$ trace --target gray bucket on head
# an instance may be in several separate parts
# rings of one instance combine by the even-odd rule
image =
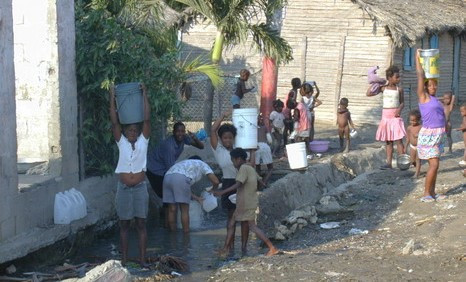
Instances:
[[[421,50],[420,51],[420,62],[425,73],[425,77],[428,79],[434,78],[438,78],[440,77],[439,68],[439,49],[423,49]]]
[[[142,122],[144,120],[143,113],[143,98],[142,91],[140,88],[140,83],[135,82],[129,83],[119,84],[115,86],[115,93],[117,106],[117,110],[119,118],[120,124],[130,124]]]

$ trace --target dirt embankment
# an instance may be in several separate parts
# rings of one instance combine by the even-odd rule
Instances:
[[[413,169],[407,171],[391,170],[387,171],[375,170],[359,176],[345,184],[345,191],[339,195],[340,203],[353,211],[352,215],[335,219],[340,225],[339,229],[321,229],[318,223],[308,225],[294,234],[291,239],[277,244],[285,253],[272,257],[255,257],[243,258],[234,263],[226,265],[215,271],[210,276],[209,281],[304,281],[337,280],[394,281],[409,280],[466,281],[466,181],[458,164],[463,154],[463,143],[456,139],[453,152],[442,157],[437,182],[437,192],[449,196],[446,200],[430,203],[423,203],[419,201],[423,191],[427,164],[423,163],[420,179],[413,179]],[[367,145],[362,142],[354,146],[361,150]],[[359,229],[359,235],[350,235],[352,229]],[[372,147],[377,145],[367,144]]]

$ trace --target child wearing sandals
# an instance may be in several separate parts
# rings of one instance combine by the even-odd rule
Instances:
[[[391,66],[386,71],[387,84],[379,88],[374,93],[374,89],[372,85],[367,90],[366,95],[370,97],[382,93],[383,103],[382,119],[379,124],[376,134],[376,140],[386,142],[386,164],[379,168],[382,169],[391,169],[392,167],[393,144],[396,143],[397,151],[399,155],[404,154],[405,149],[403,145],[402,140],[406,133],[403,121],[400,116],[401,112],[404,107],[404,96],[403,89],[398,86],[400,82],[400,69],[396,66]]]
[[[420,55],[420,48],[416,53],[417,90],[419,102],[419,107],[422,119],[422,127],[419,133],[417,150],[419,159],[428,161],[429,168],[426,175],[424,192],[421,202],[431,202],[445,199],[446,195],[436,194],[435,190],[436,180],[438,172],[440,157],[444,150],[445,128],[446,123],[444,111],[442,103],[435,97],[437,89],[437,79],[426,79],[424,71],[419,61]]]
[[[411,163],[415,166],[416,170],[414,177],[419,178],[421,163],[417,153],[418,136],[419,132],[422,127],[421,122],[421,114],[419,110],[416,109],[409,112],[409,125],[407,129],[407,141],[406,148],[410,147],[409,148],[410,152],[410,157]]]

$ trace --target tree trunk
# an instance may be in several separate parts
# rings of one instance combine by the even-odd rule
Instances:
[[[212,83],[209,79],[209,85],[206,91],[204,103],[204,129],[207,133],[210,137],[210,131],[212,123],[213,108],[214,88]],[[224,41],[224,37],[221,30],[218,30],[217,32],[211,57],[212,63],[219,64],[222,54]]]
[[[212,83],[209,78],[208,81],[208,87],[207,87],[204,99],[204,110],[203,108],[204,116],[204,129],[209,137],[210,135],[212,122],[213,108],[214,88]]]
[[[276,99],[277,93],[277,75],[278,75],[276,63],[271,57],[264,56],[262,64],[262,73],[261,96],[261,102],[260,111],[263,117],[264,121],[270,130],[269,119],[270,114],[273,109],[272,103]]]
[[[218,30],[216,36],[212,53],[212,57],[211,58],[213,63],[217,64],[220,62],[222,54],[224,41],[224,37],[221,30]]]

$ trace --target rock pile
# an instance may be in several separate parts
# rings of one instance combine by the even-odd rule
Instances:
[[[274,238],[274,239],[279,240],[285,240],[293,235],[297,230],[301,229],[309,224],[315,224],[317,221],[317,213],[315,207],[311,205],[305,205],[293,211],[286,217],[281,221],[275,221],[274,225],[275,225],[276,232]]]

